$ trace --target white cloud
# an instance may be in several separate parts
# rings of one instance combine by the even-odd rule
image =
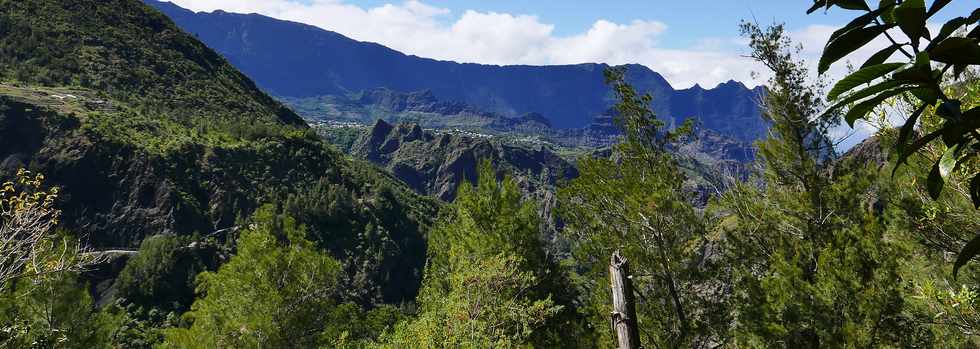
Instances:
[[[695,84],[710,87],[731,79],[742,81],[751,86],[762,81],[753,81],[750,72],[759,67],[740,55],[730,39],[707,39],[690,49],[667,49],[658,45],[659,37],[669,31],[662,22],[637,20],[629,23],[616,23],[606,20],[598,20],[586,31],[575,35],[559,36],[554,33],[554,25],[544,23],[536,16],[467,10],[457,16],[448,10],[413,0],[370,8],[364,8],[346,3],[342,0],[315,0],[303,2],[296,0],[170,0],[178,5],[196,11],[212,11],[220,9],[230,12],[257,13],[276,18],[300,22],[337,32],[358,40],[376,42],[408,54],[453,61],[500,65],[515,64],[542,65],[600,62],[612,64],[640,63],[660,73],[676,88],[686,88]]]
[[[886,115],[883,119],[873,123],[866,122],[862,120],[857,121],[852,129],[848,124],[843,124],[832,130],[830,136],[839,142],[838,150],[846,150],[878,132],[880,129],[894,127],[904,124],[909,111],[888,107],[884,111]],[[814,25],[789,33],[794,41],[803,44],[802,58],[806,59],[814,72],[817,68],[817,64],[824,46],[831,35],[839,27],[820,25]],[[845,76],[849,73],[849,66],[854,69],[858,69],[866,60],[879,51],[891,45],[890,41],[885,35],[881,35],[871,42],[853,53],[844,59],[832,65],[826,74],[827,79],[832,82]],[[906,62],[910,60],[900,52],[897,52],[890,57],[889,62]],[[900,29],[896,28],[889,31],[890,35],[900,41],[905,38]],[[935,33],[942,27],[939,23],[928,23],[929,31]],[[926,41],[919,44],[925,47]]]

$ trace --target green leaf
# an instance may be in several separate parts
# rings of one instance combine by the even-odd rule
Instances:
[[[821,8],[828,9],[833,6],[837,6],[845,9],[856,10],[862,10],[871,11],[864,0],[815,0],[813,5],[808,9],[806,13],[810,14]]]
[[[942,133],[942,137],[943,143],[948,146],[952,146],[958,144],[962,141],[963,136],[971,130],[962,123],[946,123],[946,126],[941,129]]]
[[[899,26],[902,30],[913,42],[914,47],[924,31],[927,15],[924,0],[906,0],[895,9],[895,15]]]
[[[911,90],[912,94],[926,105],[931,105],[935,104],[939,97],[939,92],[937,89],[930,87],[924,87],[922,88],[918,88]]]
[[[872,111],[885,100],[893,96],[884,93],[873,98],[860,103],[850,109],[845,116],[845,120],[853,129],[855,121],[866,117],[866,115]]]
[[[980,44],[976,39],[957,37],[952,37],[944,40],[935,47],[931,52],[932,59],[939,62],[955,65],[959,64],[972,65],[980,65]]]
[[[943,155],[940,159],[938,163],[940,175],[945,179],[953,172],[957,163],[957,156],[956,154],[959,147],[956,146],[947,148]]]
[[[932,168],[929,174],[927,181],[927,186],[928,192],[930,196],[933,200],[938,200],[943,188],[944,184],[944,180],[941,174],[940,165],[940,161],[937,161]]]
[[[814,4],[811,8],[807,10],[807,14],[810,14],[821,8],[829,8],[829,1],[827,0],[816,0]]]
[[[927,13],[927,16],[930,17],[935,14],[939,12],[942,8],[949,4],[952,0],[937,0],[933,2],[933,3],[930,7]]]
[[[843,93],[863,84],[869,83],[905,65],[902,63],[891,63],[889,64],[881,64],[861,69],[851,74],[838,82],[828,94],[828,99],[834,100]]]
[[[821,8],[829,9],[833,6],[837,6],[844,9],[855,10],[862,10],[871,11],[864,0],[816,0],[811,8],[808,9],[807,14],[809,14]]]
[[[828,113],[865,98],[880,93],[892,96],[917,88],[916,86],[906,86],[899,88],[891,89],[902,84],[902,82],[893,80],[888,80],[851,94],[827,109],[822,115],[827,115]]]
[[[893,45],[881,50],[873,55],[862,65],[861,69],[875,65],[882,64],[896,52],[900,47],[900,45]]]
[[[914,141],[909,147],[903,147],[899,149],[898,159],[896,163],[896,170],[899,165],[904,164],[910,156],[919,150],[932,141],[941,136],[942,132],[940,131],[935,131],[927,135]]]
[[[829,42],[825,48],[819,63],[818,72],[822,74],[827,71],[832,64],[851,53],[867,44],[885,31],[889,27],[885,26],[875,26],[864,28],[857,28],[841,35],[837,38]]]
[[[976,208],[980,209],[980,174],[974,176],[971,180],[970,187],[970,195],[972,200],[975,207]]]
[[[947,38],[951,35],[958,29],[963,26],[968,24],[975,23],[980,19],[980,9],[976,9],[968,18],[962,17],[958,17],[950,20],[945,23],[936,37],[927,49],[928,51],[936,44]]]
[[[900,130],[898,139],[896,143],[900,154],[904,153],[905,146],[910,137],[913,132],[918,119],[928,106],[926,105],[920,105],[916,110],[906,121],[903,125]],[[894,167],[897,169],[898,166]],[[898,163],[901,164],[901,161]]]
[[[974,257],[980,254],[980,235],[975,237],[975,238],[968,242],[960,252],[954,264],[953,269],[953,273],[955,279],[960,268],[970,261]]]
[[[960,107],[960,101],[956,100],[942,103],[936,110],[936,114],[948,120],[940,130],[943,134],[942,135],[944,143],[948,146],[956,145],[961,143],[964,135],[977,129],[980,124],[980,119],[971,117],[969,113],[962,113]]]
[[[928,54],[924,52],[921,52],[917,55],[917,59],[915,64],[907,69],[896,72],[892,77],[894,79],[907,82],[921,84],[933,84],[935,83],[932,78],[932,70],[928,61]],[[923,63],[922,57],[927,57]]]
[[[930,54],[927,52],[919,52],[915,58],[914,66],[921,69],[926,70],[931,68],[930,63]]]
[[[880,17],[883,21],[888,24],[895,24],[894,9],[897,2],[896,0],[879,0],[879,9],[888,8],[882,12]]]
[[[867,13],[856,18],[840,29],[836,30],[831,36],[828,41],[832,41],[844,34],[854,29],[864,27],[869,24],[882,13],[893,8],[893,5],[886,5],[886,6]]]
[[[852,10],[860,10],[871,11],[867,4],[865,0],[839,0],[834,2],[834,4],[842,8]]]
[[[847,105],[877,94],[880,93],[888,93],[893,96],[906,91],[916,88],[915,86],[908,86],[891,90],[893,88],[902,84],[901,81],[889,80],[881,83],[850,94],[846,97],[823,112],[822,116],[825,116],[830,113]]]

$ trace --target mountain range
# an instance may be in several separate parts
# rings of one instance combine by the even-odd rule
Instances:
[[[362,42],[316,27],[255,14],[240,14],[217,11],[208,13],[191,11],[168,2],[145,0],[169,16],[177,25],[226,57],[228,61],[254,80],[260,88],[290,104],[323,103],[323,96],[348,96],[382,88],[405,93],[424,91],[443,101],[466,104],[503,117],[518,117],[530,113],[541,114],[554,128],[563,129],[588,127],[596,117],[605,114],[614,102],[604,79],[604,71],[610,66],[596,63],[546,66],[497,66],[434,60],[405,54],[374,43]],[[764,91],[761,87],[750,89],[740,82],[730,81],[709,89],[696,86],[686,89],[675,89],[659,74],[643,65],[626,65],[628,81],[639,90],[649,92],[654,97],[653,108],[660,118],[673,122],[693,117],[705,128],[743,142],[751,142],[764,136],[768,125],[761,119],[757,102]]]

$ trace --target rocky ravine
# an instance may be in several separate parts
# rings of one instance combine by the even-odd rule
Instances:
[[[354,156],[366,159],[386,169],[418,192],[450,201],[454,198],[458,187],[464,180],[474,182],[480,161],[490,160],[499,175],[509,174],[515,177],[526,192],[532,193],[551,188],[559,181],[576,177],[578,173],[574,165],[547,149],[524,147],[499,143],[490,138],[464,136],[444,133],[440,134],[426,131],[416,124],[404,124],[392,125],[380,120],[357,141],[351,151]]]

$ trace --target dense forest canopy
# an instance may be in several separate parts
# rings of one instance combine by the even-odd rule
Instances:
[[[533,194],[513,166],[502,166],[509,148],[494,145],[470,174],[460,169],[441,171],[460,186],[441,202],[367,162],[342,154],[218,55],[139,0],[0,0],[0,315],[0,348],[413,348],[642,347],[652,348],[885,347],[980,347],[980,264],[970,263],[980,251],[979,168],[980,116],[980,10],[951,19],[938,32],[925,24],[951,1],[816,1],[810,11],[851,11],[855,19],[833,34],[813,72],[782,24],[763,26],[747,21],[738,28],[756,60],[770,75],[760,106],[769,137],[756,143],[754,164],[733,175],[711,177],[712,192],[688,184],[694,172],[678,149],[698,136],[694,121],[674,126],[657,116],[651,95],[632,86],[621,68],[605,71],[606,83],[616,101],[615,124],[621,135],[613,147],[580,153],[572,162],[547,155],[568,174],[536,173],[544,184]],[[372,151],[427,137],[428,155],[412,169],[423,173],[439,154],[480,154],[451,147],[471,143],[427,136],[417,127],[402,127],[398,138],[381,133]],[[886,127],[845,154],[836,152],[831,130],[859,119],[882,123],[897,114],[906,117],[899,127]],[[820,74],[881,35],[890,45],[838,82]],[[404,174],[415,158],[409,154],[387,170]]]

